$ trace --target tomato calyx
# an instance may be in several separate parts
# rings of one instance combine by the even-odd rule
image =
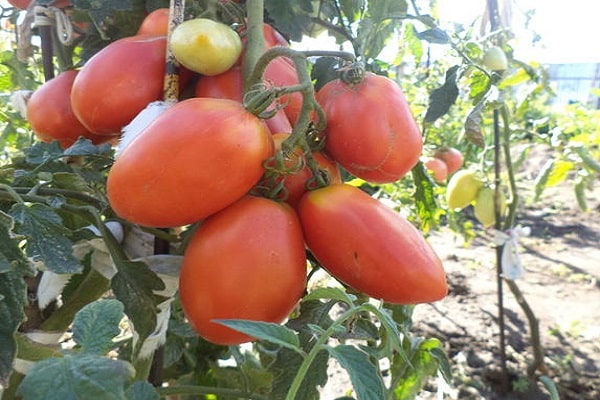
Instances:
[[[340,80],[349,85],[353,85],[361,83],[365,77],[365,67],[363,63],[359,61],[356,61],[339,69],[338,71],[340,75]]]

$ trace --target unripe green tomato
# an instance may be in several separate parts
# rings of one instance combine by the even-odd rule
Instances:
[[[185,21],[175,28],[171,36],[169,44],[174,56],[184,67],[201,74],[210,76],[223,73],[233,66],[240,56],[242,48],[242,43],[238,34],[228,26],[222,23],[203,18],[197,18]]]
[[[483,184],[483,183],[476,175],[474,171],[468,170],[460,170],[453,175],[449,181],[447,186],[446,197],[447,204],[449,209],[461,209],[467,206],[475,200]]]
[[[496,219],[495,218],[494,193],[494,189],[489,187],[482,187],[479,191],[474,204],[474,214],[478,221],[485,227],[489,227],[495,224]],[[506,199],[503,192],[499,192],[499,197],[500,215],[503,215],[506,209]]]
[[[482,62],[485,67],[493,71],[503,71],[507,69],[508,65],[508,61],[505,52],[501,48],[497,46],[493,46],[486,50],[484,54]]]

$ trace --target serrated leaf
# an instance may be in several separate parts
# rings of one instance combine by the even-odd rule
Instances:
[[[60,172],[52,174],[52,180],[54,187],[62,189],[67,189],[82,192],[92,192],[92,190],[84,179],[79,175],[74,173],[64,172]]]
[[[413,341],[410,359],[411,367],[404,369],[404,373],[401,378],[396,377],[399,383],[393,390],[397,398],[407,399],[415,397],[422,389],[427,382],[428,377],[435,375],[438,369],[438,358],[440,354],[437,350],[441,350],[441,343],[435,338],[422,340],[420,338]],[[435,349],[436,356],[434,357],[432,352]]]
[[[128,400],[159,400],[160,396],[153,386],[149,382],[145,381],[136,381],[126,390],[125,397]]]
[[[323,287],[321,288],[317,288],[313,290],[307,295],[302,299],[305,301],[324,299],[327,299],[340,301],[350,305],[352,304],[355,297],[350,295],[340,288],[330,287]]]
[[[70,156],[81,156],[102,155],[106,155],[109,153],[111,146],[110,144],[94,145],[91,140],[86,138],[80,137],[77,141],[64,151],[64,154]]]
[[[358,400],[380,400],[386,398],[386,390],[378,370],[370,360],[367,354],[353,346],[347,345],[340,345],[333,347],[327,347],[329,354],[338,361],[343,368],[347,371],[355,391]]]
[[[29,264],[26,258],[23,254],[19,245],[18,239],[14,237],[13,231],[14,225],[14,221],[11,216],[0,210],[0,273],[8,272],[16,268],[23,271],[29,268]]]
[[[123,316],[124,305],[117,300],[111,299],[102,299],[89,304],[83,307],[75,316],[73,323],[73,338],[81,347],[82,352],[92,354],[102,355],[105,354],[114,347],[113,338],[118,335],[120,331],[119,324]]]
[[[300,351],[300,344],[296,332],[284,326],[277,324],[258,321],[242,320],[222,319],[213,321],[258,339],[268,341],[296,351]]]
[[[302,357],[297,353],[285,348],[278,351],[277,360],[269,366],[269,370],[273,373],[274,378],[272,391],[269,398],[276,399],[284,399],[288,392],[292,382],[297,374],[299,366],[302,362]],[[328,379],[327,370],[329,355],[327,351],[321,350],[314,359],[309,368],[301,384],[301,388],[296,395],[295,400],[320,400],[320,395],[317,388],[326,384]]]
[[[157,306],[159,302],[153,291],[164,290],[165,286],[163,281],[143,263],[121,260],[116,262],[117,272],[111,281],[111,286],[116,298],[123,303],[125,312],[133,324],[135,330],[139,337],[136,348],[133,352],[137,353],[146,338],[156,330],[156,324]]]
[[[60,145],[57,141],[50,142],[38,142],[29,148],[23,150],[26,157],[26,161],[31,164],[37,165],[42,164],[51,160],[55,160],[63,154],[63,151]]]
[[[424,122],[431,123],[446,114],[447,114],[451,106],[455,103],[459,93],[456,81],[457,79],[457,73],[459,66],[456,65],[449,68],[446,72],[444,84],[440,87],[433,90],[429,99],[429,105],[424,118]]]
[[[25,400],[36,400],[40,399],[49,400],[81,399],[110,400],[125,399],[125,384],[133,377],[134,371],[130,364],[120,360],[116,360],[90,355],[82,355],[74,356],[69,355],[59,358],[51,358],[38,362],[31,368],[19,387],[17,393]]]
[[[411,171],[414,183],[415,183],[415,193],[414,198],[417,216],[420,224],[420,228],[423,232],[427,232],[437,225],[438,216],[441,210],[437,202],[434,190],[434,185],[422,162],[419,161],[415,167]]]
[[[27,303],[27,288],[23,278],[20,274],[13,270],[0,274],[0,322],[0,362],[0,385],[6,387],[7,382],[12,369],[12,365],[16,354],[16,344],[14,336],[18,328],[25,319],[24,307]]]
[[[72,255],[72,241],[67,237],[71,232],[63,224],[61,217],[49,206],[38,203],[28,205],[21,203],[16,203],[11,208],[9,212],[17,224],[15,231],[27,237],[26,254],[35,261],[42,261],[49,270],[56,273],[80,273],[84,266]]]
[[[469,98],[473,101],[473,105],[479,103],[482,99],[488,92],[491,89],[492,85],[490,77],[481,71],[475,68],[469,77]]]

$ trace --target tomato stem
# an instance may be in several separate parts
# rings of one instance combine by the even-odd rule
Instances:
[[[261,56],[265,51],[265,43],[263,31],[264,11],[264,0],[247,0],[247,40],[242,68],[243,83],[244,91],[248,90],[252,86],[251,81],[247,79],[254,70],[257,63]]]

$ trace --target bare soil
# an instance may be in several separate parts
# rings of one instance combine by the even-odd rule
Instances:
[[[527,379],[527,368],[533,360],[530,323],[510,289],[503,283],[503,295],[508,381],[503,387],[499,345],[498,292],[495,249],[492,230],[477,229],[477,237],[468,243],[451,231],[442,230],[433,234],[429,239],[444,261],[450,287],[449,295],[443,301],[415,307],[415,330],[421,335],[441,338],[452,361],[454,380],[445,397],[455,399],[550,399],[550,394],[540,380],[540,376],[547,376],[554,382],[562,399],[600,399],[600,182],[596,182],[595,190],[586,196],[591,210],[583,212],[578,208],[572,188],[572,181],[568,180],[559,186],[547,189],[538,203],[531,201],[531,193],[526,191],[517,218],[518,224],[531,227],[531,235],[519,240],[520,255],[526,273],[516,282],[539,323],[540,338],[544,353],[544,362],[531,379]],[[422,399],[436,398],[437,387],[433,383]],[[530,189],[533,185],[525,171],[521,177]]]

